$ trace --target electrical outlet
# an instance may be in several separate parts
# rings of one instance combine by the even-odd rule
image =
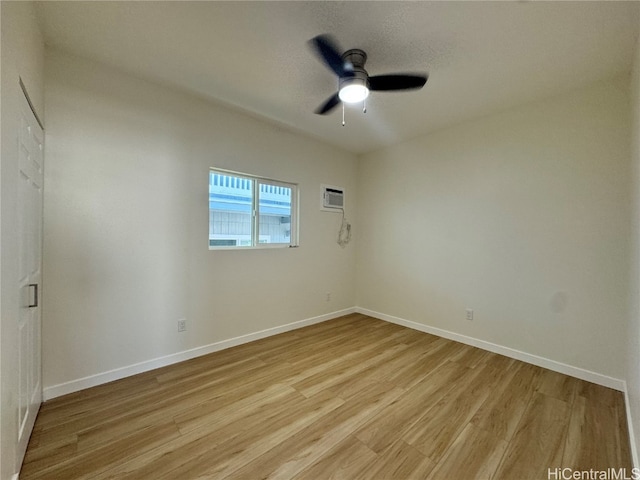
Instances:
[[[474,316],[474,313],[472,309],[466,309],[466,318],[468,321],[472,321]]]
[[[177,323],[178,331],[178,332],[182,332],[186,331],[187,328],[186,323],[186,319],[179,319]]]
[[[327,292],[326,295],[325,300],[326,298],[326,302],[330,302],[331,300],[331,292]]]

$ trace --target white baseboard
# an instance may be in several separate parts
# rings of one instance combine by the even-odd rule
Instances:
[[[354,307],[271,328],[165,356],[127,366],[44,388],[43,393],[44,401],[77,391],[197,357],[246,343],[325,321],[355,312],[367,315],[385,321],[473,346],[581,379],[621,391],[626,392],[625,381],[594,372],[475,338],[359,307]]]
[[[587,370],[507,347],[442,329],[407,320],[356,306],[354,311],[385,321],[466,344],[545,368],[590,382],[621,391],[626,392],[624,380],[611,377]]]
[[[322,315],[248,334],[195,348],[142,362],[59,384],[43,388],[43,401],[49,400],[67,394],[127,377],[218,351],[307,326],[319,323],[356,312],[354,307]]]
[[[632,421],[630,405],[630,401],[627,386],[625,381],[624,384],[624,388],[627,424],[629,437],[630,446],[632,457],[633,467],[640,470],[640,465],[636,443],[634,431],[634,426]]]

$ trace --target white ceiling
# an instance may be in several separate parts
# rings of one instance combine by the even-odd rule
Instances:
[[[629,71],[638,32],[640,2],[380,2],[376,1],[216,2],[49,2],[39,3],[39,14],[46,43],[71,53],[97,60],[151,80],[174,85],[280,123],[356,153],[364,153],[447,126],[614,76]],[[347,107],[347,126],[341,127],[341,109],[337,108],[328,116],[315,115],[312,111],[336,90],[336,78],[311,52],[306,41],[319,34],[331,33],[344,49],[361,48],[368,53],[367,69],[370,75],[398,72],[429,72],[429,80],[423,90],[408,92],[373,92],[369,99],[365,116],[355,107]]]

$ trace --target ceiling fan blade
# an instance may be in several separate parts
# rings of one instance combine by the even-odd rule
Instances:
[[[316,115],[317,114],[323,115],[329,113],[333,109],[339,104],[341,103],[338,93],[336,93],[328,99],[319,107],[315,111]]]
[[[408,74],[392,74],[390,75],[381,75],[369,77],[369,89],[373,91],[389,91],[398,90],[419,89],[424,86],[428,78],[427,74],[422,75]]]
[[[336,43],[329,35],[319,35],[309,41],[314,50],[325,64],[335,73],[340,77],[348,76],[353,74],[344,61]]]

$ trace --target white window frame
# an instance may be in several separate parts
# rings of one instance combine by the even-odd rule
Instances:
[[[251,209],[252,213],[251,226],[251,245],[247,246],[240,245],[222,246],[210,246],[208,238],[209,250],[237,250],[258,249],[281,248],[294,248],[299,246],[299,232],[298,228],[299,218],[299,191],[298,184],[255,175],[214,167],[209,168],[209,177],[213,173],[247,179],[252,181],[252,205]],[[260,237],[265,237],[259,232],[260,224],[259,200],[260,186],[263,184],[278,186],[291,189],[291,210],[290,241],[287,243],[260,243]]]

